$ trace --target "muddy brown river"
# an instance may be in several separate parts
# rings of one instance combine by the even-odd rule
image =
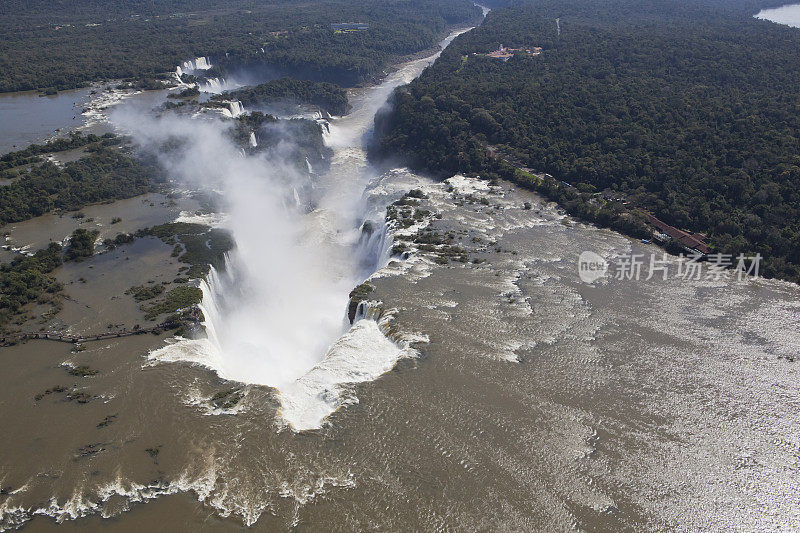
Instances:
[[[540,197],[506,183],[493,184],[457,176],[440,184],[401,168],[371,175],[360,142],[373,116],[375,94],[384,99],[392,87],[384,86],[353,92],[354,115],[333,121],[335,159],[330,183],[359,182],[365,203],[377,212],[413,188],[424,192],[418,208],[431,212],[415,228],[451,235],[468,260],[443,262],[424,249],[385,261],[371,277],[370,306],[394,318],[381,324],[389,338],[358,335],[375,326],[369,313],[340,338],[327,357],[349,372],[317,390],[304,375],[304,394],[335,409],[316,427],[283,403],[293,389],[224,380],[212,362],[151,355],[171,344],[165,335],[145,335],[87,343],[80,350],[67,343],[32,341],[0,349],[0,530],[229,531],[248,526],[254,530],[513,531],[771,531],[800,529],[800,407],[797,358],[800,345],[800,287],[764,279],[602,279],[586,284],[578,275],[578,255],[589,250],[610,261],[632,254],[662,254],[658,248],[574,220]],[[78,333],[103,332],[113,323],[131,326],[144,320],[136,302],[123,292],[131,285],[172,281],[181,266],[161,240],[147,238],[56,271],[70,298],[50,325]],[[107,218],[121,216],[126,231],[176,218],[192,207],[149,196],[83,210],[102,229]],[[61,240],[80,220],[52,217],[21,223],[9,231],[8,242],[35,249],[50,239]],[[399,346],[386,371],[373,376],[375,352],[388,353],[384,342]],[[399,83],[417,74],[429,59],[407,64],[386,83]],[[332,371],[334,362],[323,359],[307,375]],[[86,365],[98,373],[83,377],[70,374],[69,369]],[[234,406],[218,401],[231,393],[242,397]],[[677,258],[669,257],[667,268],[678,269]]]

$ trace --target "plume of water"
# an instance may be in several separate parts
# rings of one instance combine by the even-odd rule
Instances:
[[[206,83],[202,85],[202,91],[206,92],[215,93],[221,93],[223,89],[222,86],[222,81],[218,78],[214,78],[206,79]]]
[[[236,100],[238,101],[233,101],[229,102],[229,107],[232,117],[237,117],[243,113],[244,109],[240,101]]]
[[[232,143],[225,131],[231,122],[213,114],[202,114],[193,119],[179,114],[145,119],[140,111],[120,110],[112,118],[117,125],[133,135],[137,142],[156,151],[163,145],[174,147],[161,158],[168,172],[191,188],[206,187],[220,192],[224,202],[225,226],[235,238],[236,248],[228,255],[225,271],[212,271],[202,286],[207,338],[178,342],[150,354],[153,359],[165,361],[192,361],[213,368],[222,378],[277,387],[282,416],[297,430],[315,428],[341,404],[342,385],[376,378],[411,351],[382,336],[387,325],[361,319],[351,329],[345,313],[350,290],[386,262],[391,241],[382,222],[388,197],[378,201],[364,194],[378,176],[366,161],[362,138],[371,128],[374,116],[395,87],[412,79],[436,56],[411,62],[389,76],[384,83],[358,95],[352,112],[348,115],[323,124],[324,143],[335,150],[328,172],[312,175],[290,163],[291,147],[248,155]],[[297,191],[314,191],[311,204]],[[455,31],[442,46],[458,35]],[[231,105],[226,114],[238,111]]]
[[[183,73],[193,73],[198,70],[207,70],[211,68],[211,64],[207,57],[199,57],[192,60],[188,60],[183,62],[178,68]]]
[[[225,134],[226,122],[218,119],[193,120],[183,117],[142,120],[140,114],[117,113],[114,121],[133,133],[139,142],[155,150],[169,140],[181,139],[182,149],[163,154],[162,161],[171,174],[193,187],[206,187],[221,191],[227,217],[225,225],[235,238],[236,248],[229,254],[225,272],[213,272],[203,286],[203,304],[208,338],[172,346],[174,350],[188,350],[192,354],[172,354],[177,358],[189,358],[213,367],[225,378],[278,387],[299,377],[324,355],[328,347],[347,327],[344,316],[349,290],[356,284],[354,258],[337,234],[338,214],[334,212],[304,214],[286,199],[309,178],[277,154],[244,157]]]

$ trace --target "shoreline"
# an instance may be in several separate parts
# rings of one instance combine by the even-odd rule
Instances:
[[[170,91],[181,86],[174,83],[173,72],[164,74],[164,87],[153,89],[140,89],[121,79],[109,79],[95,80],[78,87],[74,87],[49,94],[35,89],[4,92],[0,93],[0,98],[30,97],[37,98],[61,98],[86,91],[85,100],[77,110],[76,116],[81,118],[81,125],[62,124],[54,131],[48,131],[1,151],[0,156],[13,152],[23,150],[32,144],[42,144],[58,138],[63,138],[76,131],[87,133],[104,133],[103,126],[108,124],[107,116],[104,112],[107,108],[115,106],[132,97],[142,94],[156,94],[162,91]],[[437,42],[432,46],[396,59],[387,65],[382,74],[350,87],[341,87],[345,90],[362,89],[377,86],[404,64],[432,56],[441,51],[440,43],[455,31],[472,29],[482,22],[485,16],[474,25],[468,24],[455,24],[450,26],[437,38]],[[116,88],[124,84],[128,86],[121,88]],[[221,95],[231,91],[222,91]]]

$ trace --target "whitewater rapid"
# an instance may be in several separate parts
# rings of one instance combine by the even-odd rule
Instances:
[[[417,356],[414,343],[426,341],[422,335],[385,337],[393,315],[391,309],[367,319],[360,315],[351,327],[346,312],[350,290],[388,263],[391,237],[384,220],[386,206],[406,191],[399,187],[390,194],[376,194],[374,184],[386,180],[368,164],[363,145],[375,116],[396,86],[410,82],[439,54],[402,65],[378,86],[350,91],[352,113],[328,120],[323,126],[323,142],[334,151],[329,170],[318,175],[307,161],[308,175],[276,178],[268,162],[237,154],[231,156],[218,146],[212,134],[197,136],[188,144],[194,152],[188,164],[197,166],[201,175],[209,165],[220,167],[215,175],[229,211],[220,225],[232,233],[237,247],[229,253],[224,271],[213,270],[201,284],[206,338],[174,340],[149,355],[150,362],[186,362],[206,366],[226,380],[274,388],[282,422],[296,431],[316,429],[339,407],[358,401],[350,391],[353,383],[373,380],[391,369],[401,358]],[[310,179],[315,197],[311,200],[299,198],[297,190],[306,190]],[[296,199],[291,210],[276,200],[288,194]],[[315,206],[309,213],[299,213],[296,207],[309,201]],[[238,103],[229,103],[231,117],[245,112]],[[464,29],[453,33],[440,44],[446,46]],[[233,156],[235,163],[220,163]],[[276,187],[286,192],[275,195]]]

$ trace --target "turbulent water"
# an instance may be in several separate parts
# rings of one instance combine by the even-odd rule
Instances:
[[[366,163],[362,139],[392,88],[415,77],[431,58],[405,64],[380,86],[351,92],[352,114],[332,120],[325,141],[335,151],[330,170],[317,175],[263,156],[245,156],[225,137],[219,116],[151,118],[119,111],[114,119],[143,145],[179,137],[185,142],[163,162],[171,176],[187,187],[212,187],[222,199],[222,212],[212,216],[183,213],[181,221],[201,220],[228,228],[237,240],[224,272],[213,272],[203,287],[207,339],[169,341],[148,335],[90,343],[80,352],[65,344],[33,342],[3,349],[0,485],[0,528],[65,529],[166,530],[239,529],[242,523],[263,530],[704,530],[791,530],[800,528],[800,407],[796,358],[800,340],[800,291],[795,285],[765,280],[606,280],[583,284],[576,271],[579,253],[590,250],[608,259],[631,253],[661,253],[654,247],[572,220],[555,206],[526,191],[458,175],[440,184],[400,168],[379,175]],[[70,296],[59,316],[76,334],[103,331],[111,317],[138,317],[137,303],[119,293],[127,286],[172,281],[179,267],[168,246],[152,238],[67,266],[57,271]],[[451,238],[470,260],[443,264],[422,248],[404,260],[388,257],[392,240],[428,227]],[[418,208],[427,212],[407,228],[383,225],[386,206],[413,188],[425,192]],[[345,315],[349,291],[367,277],[376,288],[352,328]],[[99,373],[78,378],[67,371],[85,364]],[[366,219],[373,223],[371,234],[359,230]]]
[[[406,64],[377,87],[353,93],[354,111],[325,125],[325,142],[335,151],[329,170],[321,175],[304,174],[280,162],[277,155],[244,157],[224,138],[224,122],[163,117],[151,125],[120,113],[122,125],[147,143],[157,144],[177,135],[187,142],[179,156],[169,153],[168,169],[195,185],[209,186],[221,193],[227,214],[224,226],[231,231],[236,243],[223,272],[213,271],[203,286],[203,305],[207,338],[175,342],[151,354],[152,360],[196,362],[213,369],[224,379],[277,388],[283,418],[296,430],[318,429],[326,417],[341,405],[340,385],[377,378],[409,351],[407,346],[388,341],[376,325],[359,324],[352,331],[346,313],[349,291],[388,259],[383,217],[388,199],[365,196],[365,188],[379,176],[368,164],[362,144],[375,114],[395,87],[412,79],[434,58],[427,58]],[[365,236],[359,229],[367,218],[376,230]],[[297,191],[306,189],[313,177],[310,197],[301,199]],[[230,103],[232,116],[243,113],[240,103]],[[311,203],[310,213],[302,207]]]
[[[222,225],[233,233],[236,243],[223,272],[213,271],[202,285],[206,338],[173,342],[151,354],[150,359],[162,362],[181,361],[197,363],[214,370],[220,377],[242,383],[274,387],[281,405],[278,413],[295,431],[319,428],[327,416],[343,404],[341,385],[374,379],[392,368],[398,359],[415,353],[405,343],[387,339],[375,321],[356,324],[351,330],[346,311],[349,291],[387,261],[390,243],[383,220],[386,205],[404,193],[399,189],[391,195],[376,195],[365,189],[379,178],[367,162],[362,143],[376,113],[393,88],[414,78],[432,57],[404,65],[380,86],[352,93],[354,111],[325,125],[325,143],[335,151],[328,171],[317,177],[307,160],[308,176],[282,163],[274,157],[243,157],[226,141],[219,122],[203,120],[200,124],[185,124],[170,118],[144,130],[143,137],[154,134],[157,142],[179,134],[190,140],[178,161],[169,161],[170,169],[196,185],[212,186],[221,193],[227,214]],[[297,191],[305,188],[313,176],[311,197],[301,199]],[[367,219],[377,229],[366,235],[359,229]],[[314,204],[309,212],[303,207]]]

